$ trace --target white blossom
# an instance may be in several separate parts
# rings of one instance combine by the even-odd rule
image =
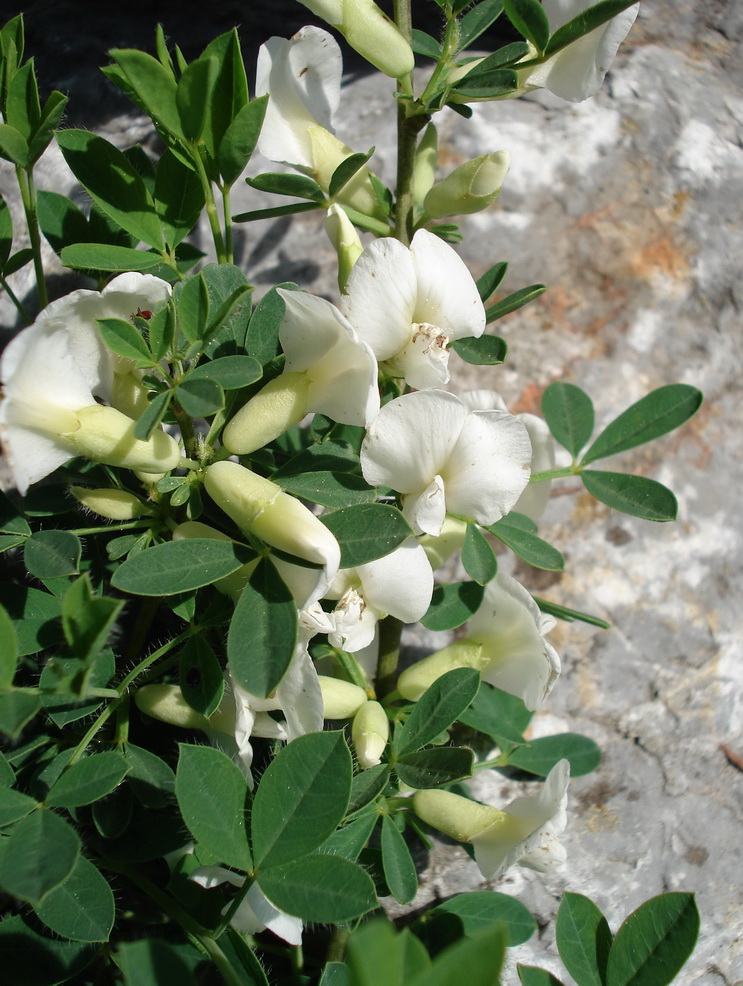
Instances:
[[[301,945],[303,925],[301,919],[287,914],[271,903],[262,891],[258,883],[254,882],[232,916],[230,923],[237,932],[243,935],[251,935],[267,929],[291,945]],[[241,889],[246,879],[239,874],[220,866],[201,866],[189,873],[189,878],[207,890],[226,883]],[[225,914],[231,905],[228,904],[223,910]]]

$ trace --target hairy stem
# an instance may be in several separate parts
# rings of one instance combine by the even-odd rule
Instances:
[[[41,254],[41,242],[37,212],[36,196],[32,168],[24,169],[16,166],[16,173],[24,209],[32,253],[37,286],[39,305],[40,310],[45,308],[48,303],[48,297]]]
[[[379,655],[376,682],[376,694],[378,699],[383,698],[395,688],[396,684],[398,663],[400,651],[400,641],[403,623],[395,617],[388,616],[379,622]]]

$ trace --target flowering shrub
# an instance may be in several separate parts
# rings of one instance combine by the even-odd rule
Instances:
[[[506,343],[487,326],[541,294],[540,284],[491,302],[506,269],[500,262],[475,281],[452,246],[461,236],[449,218],[490,207],[508,176],[507,151],[486,152],[436,180],[436,114],[448,108],[467,115],[470,101],[512,98],[541,85],[573,101],[593,95],[636,15],[637,3],[573,0],[440,0],[442,40],[412,29],[409,2],[399,0],[394,23],[370,0],[304,0],[377,68],[397,80],[398,181],[390,190],[332,129],[341,94],[341,54],[333,35],[315,25],[262,46],[252,100],[235,31],[216,39],[190,64],[157,33],[155,54],[115,49],[104,72],[152,120],[164,147],[158,159],[119,149],[89,131],[59,128],[67,98],[56,92],[41,106],[32,61],[23,62],[23,20],[17,16],[0,31],[0,155],[15,167],[32,247],[15,251],[8,207],[0,209],[0,282],[27,323],[3,353],[0,437],[16,493],[2,497],[0,544],[20,574],[4,586],[0,618],[0,729],[10,742],[0,761],[0,885],[9,905],[0,929],[0,956],[14,983],[171,982],[279,983],[366,986],[499,982],[505,950],[528,939],[536,924],[522,904],[501,894],[455,896],[399,931],[382,917],[385,897],[410,906],[417,893],[421,852],[439,832],[469,847],[487,881],[518,863],[545,872],[566,859],[559,837],[569,822],[569,775],[594,770],[601,755],[592,740],[571,734],[529,741],[528,721],[559,681],[560,658],[547,638],[557,619],[604,622],[537,597],[498,568],[496,544],[542,570],[561,570],[565,559],[536,532],[552,479],[573,475],[603,504],[649,520],[672,521],[677,511],[673,492],[646,477],[588,467],[682,426],[702,402],[692,386],[669,383],[625,410],[594,439],[592,400],[574,384],[554,383],[543,394],[543,417],[511,415],[496,392],[450,393],[450,359],[494,367],[506,359]],[[691,894],[675,893],[648,900],[612,937],[604,917],[586,897],[566,893],[557,916],[558,949],[578,986],[671,982],[693,947],[699,920]],[[247,275],[233,263],[232,224],[323,209],[339,272],[336,303],[283,283],[254,303]],[[249,185],[295,201],[233,217],[229,195],[256,148],[299,173],[261,173]],[[53,139],[90,199],[89,212],[33,183],[34,165]],[[477,770],[521,771],[532,790],[501,807],[478,804],[463,783]],[[68,266],[96,283],[47,304],[40,231]],[[456,637],[437,652],[399,662],[402,624],[418,622]],[[40,312],[32,319],[7,283],[10,274],[34,262]],[[500,15],[521,38],[482,58],[466,54]],[[208,264],[187,239],[205,210],[218,262]],[[420,93],[411,76],[416,52],[435,63]],[[460,918],[443,947],[430,930],[448,914]],[[543,970],[518,966],[525,986],[558,981]],[[571,465],[555,467],[555,441],[569,454]],[[462,582],[441,579],[456,557]]]

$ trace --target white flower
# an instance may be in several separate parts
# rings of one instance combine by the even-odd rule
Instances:
[[[362,340],[369,344],[378,361],[385,363],[385,372],[404,378],[410,386],[419,389],[441,386],[449,380],[447,347],[451,341],[466,337],[481,337],[486,325],[485,310],[474,281],[462,260],[450,246],[429,231],[419,230],[414,236],[409,248],[390,236],[377,239],[366,248],[352,268],[340,308]]]
[[[449,670],[460,667],[474,667],[481,671],[482,680],[520,698],[528,709],[534,710],[542,704],[552,689],[560,673],[560,661],[557,651],[543,638],[555,625],[555,619],[541,612],[531,596],[518,582],[502,572],[486,585],[482,604],[466,625],[466,636],[404,670],[398,681],[398,690],[405,697],[416,702],[431,684]]]
[[[251,935],[267,929],[291,945],[301,945],[303,925],[301,919],[291,916],[280,910],[272,904],[261,890],[257,882],[254,882],[232,917],[230,923],[237,932],[243,935]],[[221,866],[203,866],[195,869],[188,877],[207,890],[225,883],[241,888],[245,881],[244,877]],[[224,914],[229,908],[229,904],[223,910]]]
[[[259,151],[270,160],[287,164],[313,177],[326,192],[333,172],[353,151],[334,135],[332,120],[339,104],[342,69],[342,57],[338,44],[328,32],[309,25],[289,39],[271,37],[259,50],[256,75],[256,95],[270,95],[258,143]],[[369,216],[380,212],[379,202],[369,180],[369,169],[364,167],[352,178],[339,195],[340,200]]]
[[[378,621],[389,614],[406,623],[413,623],[420,619],[428,609],[433,591],[433,573],[424,549],[412,538],[389,554],[366,564],[350,569],[341,569],[326,594],[327,598],[340,600],[330,616],[334,623],[334,629],[329,635],[329,641],[332,645],[353,653],[365,648],[373,642]]]
[[[545,421],[537,416],[529,413],[520,413],[515,416],[526,428],[532,446],[531,473],[537,473],[555,468],[555,448],[551,433]],[[543,514],[548,502],[550,494],[551,482],[545,481],[528,485],[512,509],[527,516],[536,523]],[[471,410],[501,409],[506,410],[506,405],[501,396],[494,391],[486,390],[476,390],[463,393],[460,397],[464,404]]]
[[[599,27],[557,52],[543,63],[532,68],[518,71],[520,85],[526,89],[545,88],[560,97],[570,101],[582,101],[597,93],[620,45],[627,35],[637,16],[640,3],[636,3]],[[541,0],[549,21],[551,35],[568,22],[593,5],[596,0]]]
[[[494,879],[516,863],[545,872],[558,866],[567,858],[557,838],[566,828],[567,789],[570,770],[568,760],[561,760],[552,769],[535,797],[518,797],[502,810],[480,804],[458,795],[440,790],[418,791],[412,800],[416,813],[427,823],[459,840],[473,844],[476,863],[485,879]]]
[[[380,402],[377,384],[377,364],[371,348],[359,339],[352,327],[336,308],[326,300],[304,292],[278,290],[285,305],[285,314],[279,330],[279,337],[285,356],[285,371],[270,382],[235,414],[223,431],[223,444],[233,452],[244,455],[263,447],[311,412],[322,413],[340,423],[367,426],[377,414]]]
[[[416,531],[437,536],[441,531],[445,515],[449,513],[460,515],[486,525],[494,523],[510,510],[528,483],[531,447],[525,427],[508,413],[500,410],[470,412],[456,396],[439,389],[403,395],[385,405],[368,431],[360,454],[363,476],[371,486],[388,486],[403,495],[404,513]]]
[[[0,408],[0,433],[17,488],[24,495],[29,486],[49,474],[77,453],[95,460],[152,473],[172,470],[181,456],[176,441],[158,430],[146,443],[132,437],[134,421],[115,407],[99,405],[96,398],[115,403],[115,377],[129,374],[132,365],[111,353],[103,344],[94,320],[109,317],[129,319],[141,309],[151,309],[169,295],[169,286],[158,278],[140,274],[128,274],[115,278],[102,292],[79,290],[50,304],[33,323],[10,342],[0,362],[4,399]]]

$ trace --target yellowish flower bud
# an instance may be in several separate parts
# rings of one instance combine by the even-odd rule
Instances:
[[[139,517],[153,514],[153,508],[143,502],[133,494],[119,489],[89,489],[81,487],[73,486],[70,491],[82,505],[98,515],[108,519],[122,521],[130,520]]]
[[[214,582],[214,587],[225,595],[236,596],[241,592],[249,580],[258,563],[258,557],[252,561],[245,563],[236,571]],[[228,535],[220,531],[198,521],[187,521],[177,526],[174,530],[172,536],[173,540],[196,538],[209,538],[217,540],[231,541]]]
[[[441,534],[437,536],[425,535],[418,540],[424,549],[433,570],[435,570],[442,566],[451,556],[462,548],[466,533],[467,523],[447,514],[442,527]]]
[[[389,737],[389,720],[383,707],[377,701],[368,701],[359,709],[354,718],[352,726],[352,739],[359,764],[363,769],[367,769],[380,763]]]
[[[399,78],[412,72],[414,65],[414,57],[411,47],[395,23],[371,0],[300,0],[305,6],[339,30],[354,49],[383,73],[393,78]]]
[[[418,701],[427,689],[444,674],[452,670],[462,668],[472,668],[482,671],[488,666],[489,658],[483,655],[482,644],[464,638],[432,654],[408,668],[398,678],[398,690],[403,697],[411,701]]]
[[[79,427],[62,435],[76,454],[103,463],[148,472],[168,472],[177,466],[181,457],[179,446],[173,438],[162,431],[156,430],[147,442],[136,438],[132,435],[136,422],[114,408],[104,405],[94,404],[74,412]]]
[[[224,460],[207,466],[204,483],[208,494],[235,522],[241,529],[251,532],[273,547],[309,561],[321,564],[335,575],[340,559],[340,549],[334,536],[309,509],[300,502],[282,491],[278,485],[233,462]]]
[[[179,686],[166,684],[149,684],[142,687],[135,692],[135,703],[140,710],[151,717],[175,726],[205,730],[210,728],[210,720],[191,708],[184,699]]]
[[[141,379],[132,371],[124,373],[114,373],[111,388],[109,399],[111,405],[132,419],[137,420],[149,406],[146,388],[142,386]]]
[[[437,166],[437,131],[434,123],[429,123],[426,129],[416,151],[412,182],[413,201],[417,205],[422,205],[424,198],[434,184]]]
[[[423,205],[426,213],[432,218],[441,218],[453,215],[471,214],[481,211],[489,206],[499,194],[509,166],[509,154],[503,150],[495,153],[483,155],[466,162],[457,168],[443,180],[432,187],[425,197]]]
[[[313,164],[313,176],[323,190],[327,192],[332,175],[340,164],[354,152],[331,132],[319,125],[309,126],[307,133],[309,137]],[[370,170],[365,166],[358,170],[338,194],[338,199],[365,215],[380,216],[381,212],[378,200],[369,179]]]
[[[263,447],[281,435],[290,427],[298,423],[307,413],[309,382],[305,374],[300,372],[286,372],[272,380],[237,412],[224,429],[222,441],[226,448],[237,454],[247,454]]]
[[[322,693],[324,709],[324,719],[348,719],[355,715],[358,711],[368,700],[367,695],[363,688],[346,681],[332,677],[320,675],[319,680]]]
[[[416,813],[423,821],[460,842],[467,842],[496,823],[506,824],[513,818],[504,812],[452,793],[436,789],[419,791],[413,796],[413,806]]]
[[[343,292],[350,272],[363,250],[363,246],[356,229],[341,206],[334,204],[328,210],[324,223],[326,232],[338,255],[338,282],[340,291]]]

